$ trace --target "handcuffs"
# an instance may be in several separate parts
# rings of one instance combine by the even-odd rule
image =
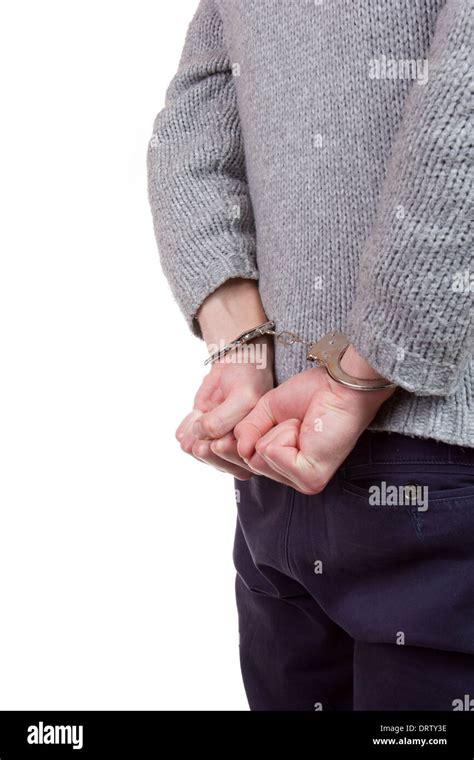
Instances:
[[[287,331],[276,332],[274,321],[268,321],[242,333],[232,341],[212,352],[203,364],[212,364],[221,359],[230,352],[250,342],[256,338],[268,335],[273,335],[275,339],[285,345],[289,346],[295,343],[301,343],[307,346],[307,360],[314,362],[325,368],[330,377],[336,382],[351,389],[363,391],[377,391],[396,387],[396,384],[389,382],[384,383],[377,379],[362,379],[354,377],[345,372],[339,364],[350,343],[345,333],[335,331],[328,333],[316,342],[309,343],[294,333]]]

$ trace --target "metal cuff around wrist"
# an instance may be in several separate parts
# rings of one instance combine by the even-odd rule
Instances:
[[[340,362],[345,352],[350,345],[350,341],[344,333],[338,332],[333,332],[324,336],[318,341],[310,345],[307,355],[307,359],[311,361],[315,361],[326,369],[331,378],[336,382],[344,386],[354,390],[365,391],[378,391],[388,389],[396,388],[396,384],[383,379],[362,379],[354,377],[350,375],[342,369]]]
[[[386,381],[382,378],[378,379],[363,379],[354,377],[345,372],[339,364],[350,343],[346,335],[341,332],[333,331],[322,337],[319,341],[309,344],[306,359],[310,361],[316,362],[325,369],[334,381],[353,390],[366,391],[377,391],[395,388],[396,384]],[[270,320],[242,333],[236,338],[210,354],[204,363],[205,365],[212,364],[226,356],[231,351],[250,342],[254,339],[266,335],[272,335],[285,345],[290,345],[296,342],[307,344],[305,340],[293,333],[286,331],[276,332],[274,321]]]
[[[242,333],[232,341],[211,353],[209,357],[205,360],[204,365],[212,364],[221,359],[233,350],[252,341],[255,338],[270,334],[274,335],[275,323],[272,321],[268,321]]]

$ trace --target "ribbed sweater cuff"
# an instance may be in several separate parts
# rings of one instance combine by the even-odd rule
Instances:
[[[406,327],[398,323],[394,328],[387,320],[387,314],[371,302],[365,309],[358,308],[356,315],[350,318],[345,331],[353,346],[379,373],[405,390],[421,396],[448,396],[456,391],[462,372],[460,367],[446,362],[437,362],[432,355],[428,357],[406,346],[406,342],[397,339],[399,334],[410,334]]]

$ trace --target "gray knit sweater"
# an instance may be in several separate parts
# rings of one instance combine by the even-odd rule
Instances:
[[[236,277],[257,279],[265,311],[280,329],[289,329],[315,340],[334,328],[345,331],[356,348],[378,371],[401,387],[383,407],[370,427],[474,447],[473,235],[467,212],[473,199],[470,181],[469,119],[470,99],[469,52],[470,30],[469,0],[202,0],[190,25],[179,69],[168,89],[165,108],[157,115],[148,152],[149,193],[161,261],[175,296],[195,333],[199,333],[194,317],[203,300],[224,281]],[[276,346],[276,377],[278,383],[308,367],[303,349]]]

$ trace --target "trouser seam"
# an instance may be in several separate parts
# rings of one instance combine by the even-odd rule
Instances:
[[[294,510],[296,493],[294,488],[289,487],[290,490],[288,506],[288,515],[286,523],[284,542],[284,559],[287,570],[292,575],[291,563],[290,562],[289,539],[293,514]]]

